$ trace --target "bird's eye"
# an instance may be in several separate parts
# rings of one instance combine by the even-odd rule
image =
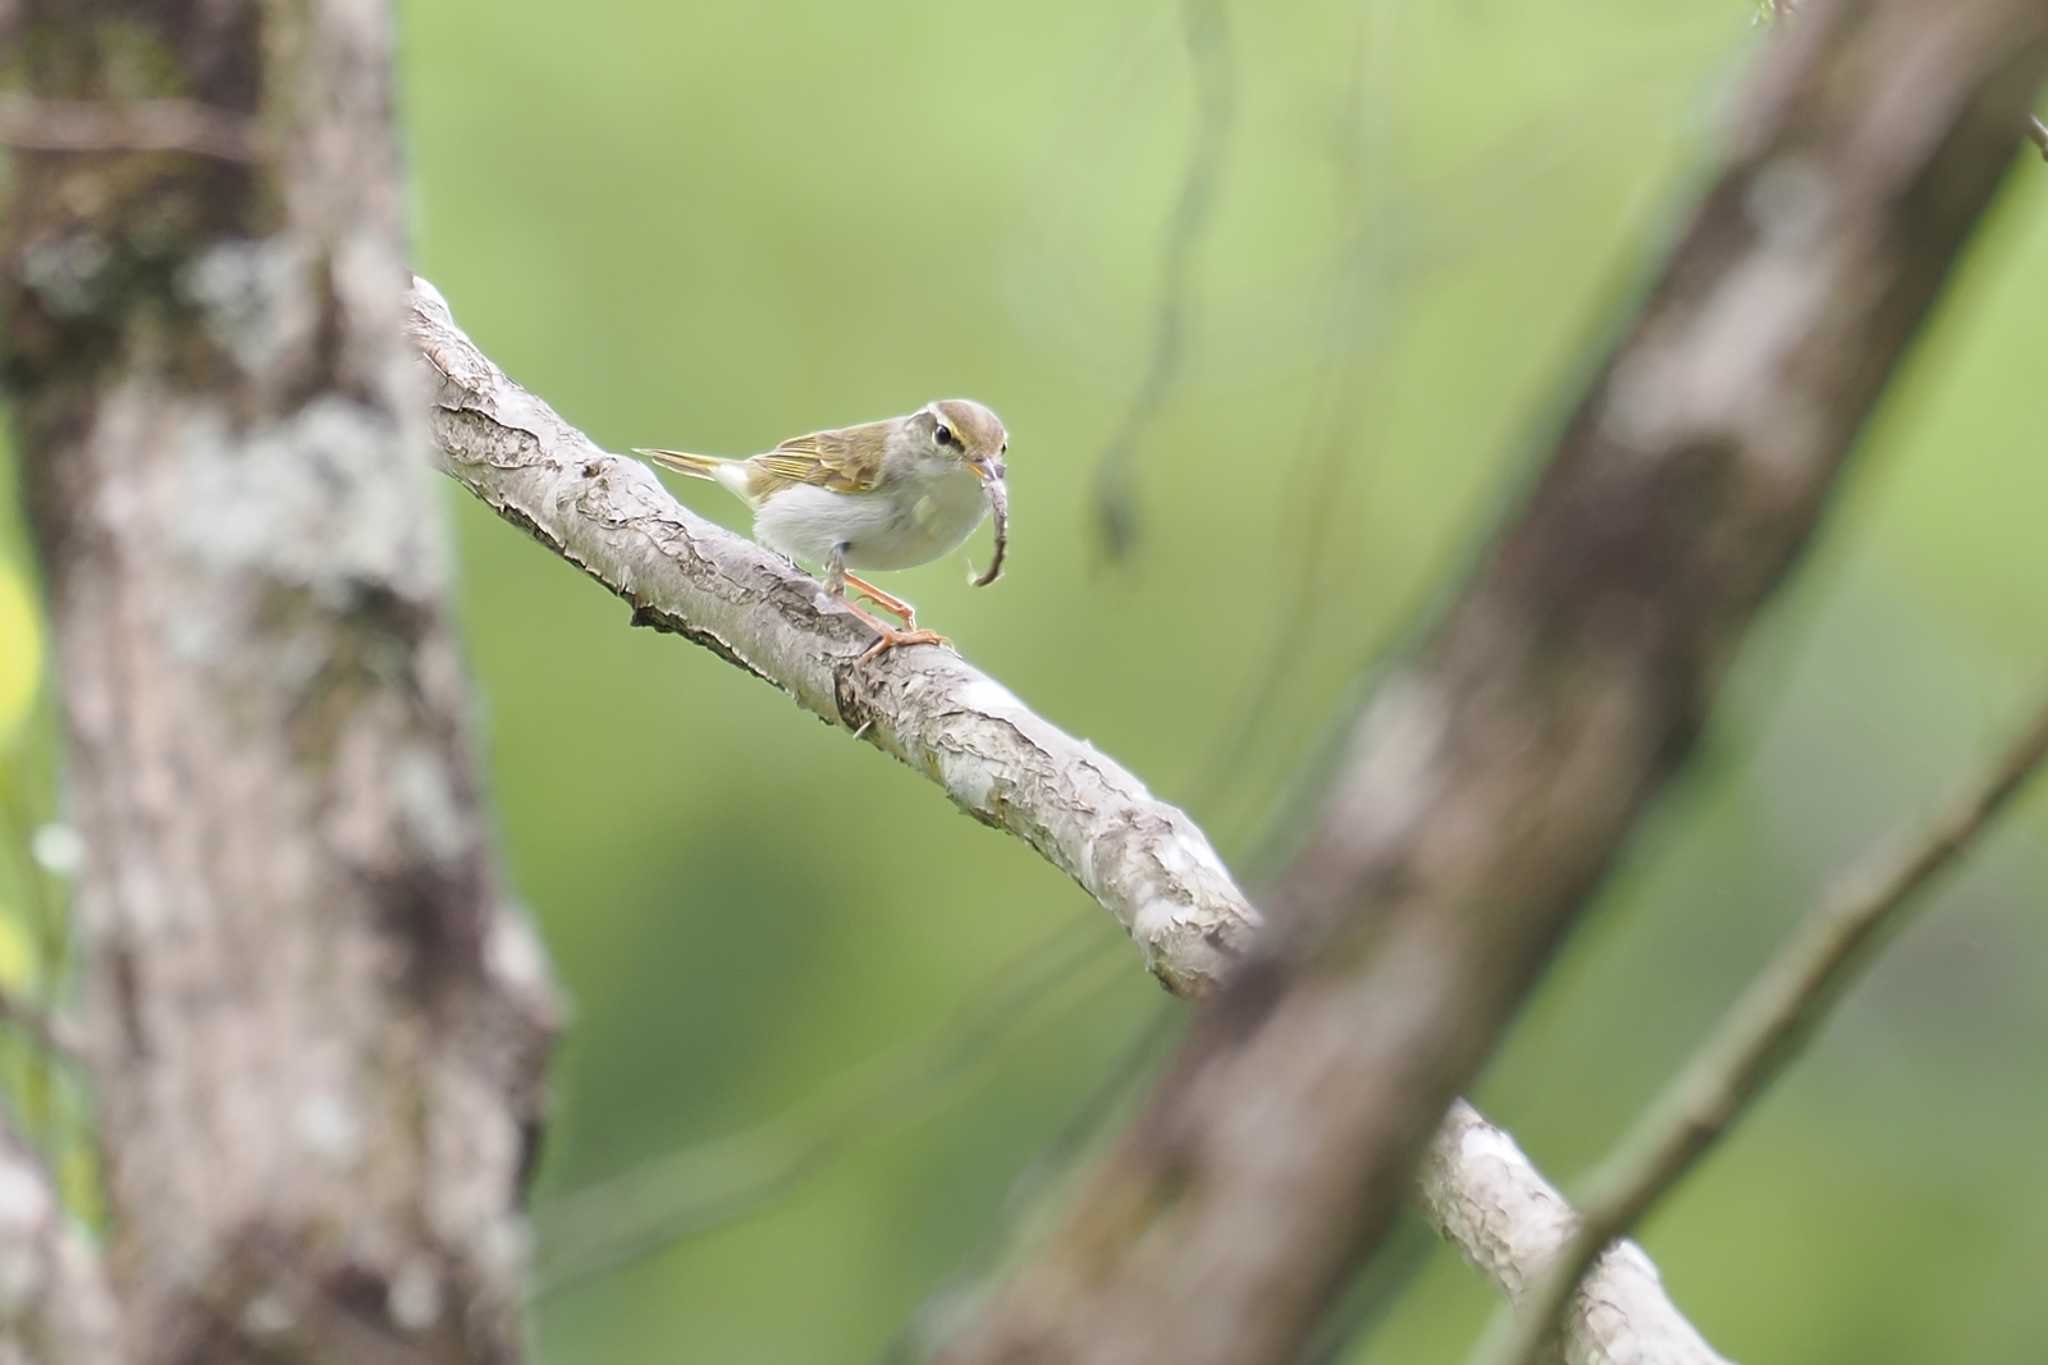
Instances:
[[[947,426],[941,423],[936,426],[934,438],[937,443],[942,446],[950,446],[954,441],[954,432]]]
[[[1004,441],[999,448],[999,455],[1006,455],[1007,451],[1007,441]]]

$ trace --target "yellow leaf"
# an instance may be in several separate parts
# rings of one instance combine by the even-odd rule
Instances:
[[[20,573],[0,565],[0,749],[6,746],[28,720],[36,695],[42,669],[42,637],[38,614]]]
[[[20,922],[8,907],[0,904],[0,988],[15,994],[25,993],[33,986],[36,973],[36,952]]]

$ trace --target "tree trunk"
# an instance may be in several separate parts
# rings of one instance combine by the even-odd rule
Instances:
[[[0,12],[7,48],[22,53],[50,135],[21,137],[4,243],[5,371],[49,585],[69,740],[72,813],[89,849],[78,894],[88,1066],[97,1100],[110,1219],[107,1254],[127,1357],[135,1362],[510,1361],[519,1357],[525,1230],[518,1203],[538,1130],[539,1082],[553,1015],[544,954],[497,884],[474,770],[466,685],[447,608],[448,555],[424,454],[423,397],[400,330],[406,277],[390,112],[389,16],[380,0],[25,0]]]

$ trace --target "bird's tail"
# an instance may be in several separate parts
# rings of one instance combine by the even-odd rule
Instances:
[[[719,481],[718,467],[729,462],[719,458],[672,450],[635,448],[633,453],[644,457],[663,467],[701,479]]]

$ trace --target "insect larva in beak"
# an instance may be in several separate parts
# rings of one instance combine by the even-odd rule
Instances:
[[[972,586],[983,587],[991,585],[1001,576],[1006,555],[1008,524],[1007,491],[1005,481],[999,477],[987,479],[984,484],[993,514],[994,528],[994,548],[992,560],[986,571],[978,577],[970,577]]]

